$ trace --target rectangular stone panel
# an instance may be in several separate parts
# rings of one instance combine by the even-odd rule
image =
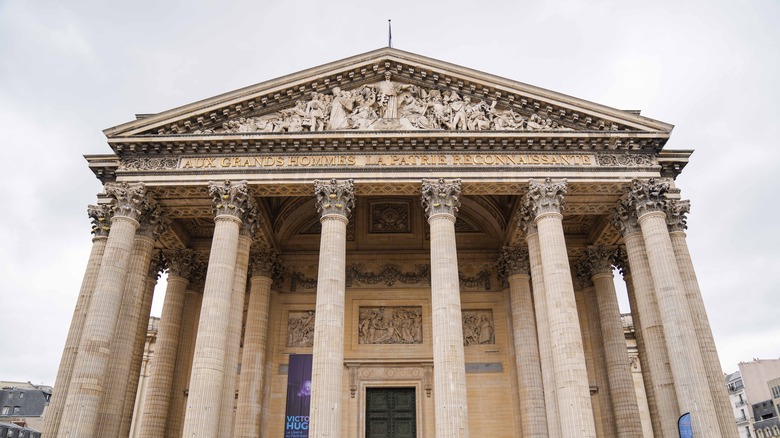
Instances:
[[[481,310],[462,310],[462,321],[464,346],[495,344],[495,332],[492,309],[483,309]]]
[[[359,307],[358,339],[360,344],[422,344],[422,307],[404,307],[400,306],[392,307],[376,306],[378,307]]]

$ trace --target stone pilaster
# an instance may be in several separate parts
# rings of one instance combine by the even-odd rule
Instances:
[[[655,288],[658,305],[664,329],[667,350],[669,357],[680,414],[690,412],[694,436],[705,438],[720,436],[720,429],[707,380],[703,362],[682,281],[667,227],[664,209],[666,205],[665,194],[668,190],[668,183],[652,180],[646,181],[634,180],[627,197],[630,204],[636,211],[645,246],[651,274]]]
[[[601,330],[601,340],[604,350],[610,391],[611,407],[614,417],[617,436],[629,438],[643,435],[635,389],[630,369],[630,365],[617,296],[614,284],[613,269],[614,250],[609,250],[603,247],[589,247],[580,262],[580,266],[590,275],[593,283],[598,305],[598,313]]]
[[[665,335],[644,242],[637,220],[636,210],[623,200],[618,206],[613,216],[613,226],[620,230],[625,244],[625,257],[627,262],[623,266],[624,277],[630,271],[630,283],[627,288],[638,345],[643,378],[648,396],[648,401],[654,432],[661,436],[673,436],[678,433],[676,423],[679,411],[666,345]]]
[[[530,270],[528,249],[522,248],[505,248],[498,262],[499,275],[508,283],[510,297],[518,388],[522,436],[526,438],[533,437],[545,438],[549,436],[547,426],[542,378],[532,295],[530,281]]]
[[[552,344],[553,365],[557,390],[558,413],[560,418],[562,436],[595,437],[595,425],[593,417],[583,345],[562,223],[563,197],[566,190],[566,181],[552,181],[548,178],[545,182],[531,181],[526,199],[526,207],[533,215],[538,231],[547,304],[548,321],[551,338],[555,340]]]
[[[736,438],[739,434],[732,418],[733,414],[727,391],[723,384],[723,375],[716,347],[696,275],[686,240],[687,215],[690,210],[690,204],[688,200],[680,201],[675,200],[668,202],[665,210],[667,223],[670,233],[670,237],[685,291],[700,349],[709,386],[718,418],[721,436],[731,438]]]
[[[88,308],[96,282],[110,227],[110,221],[113,214],[113,206],[109,204],[102,205],[90,205],[87,210],[92,223],[93,243],[86,269],[68,333],[56,380],[59,389],[53,393],[44,425],[44,435],[48,437],[56,436],[72,374]]]
[[[459,197],[461,189],[460,179],[449,183],[441,179],[437,181],[422,181],[422,203],[430,226],[432,330],[434,365],[435,429],[437,438],[452,437],[464,438],[469,436],[464,353],[455,228],[456,215],[460,205]]]
[[[271,288],[274,278],[279,278],[281,271],[281,267],[275,253],[268,250],[260,249],[253,252],[250,257],[251,277],[246,326],[243,346],[242,369],[240,376],[239,390],[236,414],[235,436],[239,438],[258,438],[261,434],[262,402],[268,333]]]
[[[124,287],[135,234],[139,224],[138,220],[146,207],[148,200],[143,184],[124,184],[107,183],[105,189],[117,202],[101,264],[85,321],[66,401],[58,436],[65,437],[91,437],[96,436],[101,402],[107,388],[108,370],[112,343],[121,306]]]
[[[244,222],[240,234],[231,302],[226,350],[225,373],[223,387],[222,413],[220,417],[220,432],[230,436],[234,436],[234,420],[238,374],[238,367],[240,351],[244,306],[247,289],[247,274],[250,254],[250,250],[254,235],[259,227],[259,218],[256,207],[252,207],[244,217]]]
[[[128,429],[124,435],[128,435],[142,358],[143,344],[146,335],[153,291],[147,287],[150,265],[155,241],[169,224],[169,220],[163,215],[159,206],[154,201],[147,201],[147,208],[139,218],[140,227],[135,234],[117,325],[123,329],[117,331],[112,341],[112,353],[108,373],[108,385],[100,409],[100,422],[98,430],[100,436],[121,436],[121,428],[124,422]],[[132,402],[126,412],[124,408],[126,397],[129,394]],[[132,394],[128,393],[128,388],[133,388]]]
[[[183,437],[212,437],[219,435],[219,429],[227,352],[228,330],[239,245],[239,234],[243,219],[253,201],[248,191],[248,187],[246,181],[234,182],[209,182],[209,192],[213,199],[213,207],[215,214],[215,229],[211,246],[192,368],[191,380],[183,430]]]
[[[166,421],[169,415],[169,411],[173,379],[180,336],[185,295],[189,282],[194,270],[198,268],[193,250],[187,249],[166,252],[165,257],[168,264],[168,272],[167,287],[158,332],[154,355],[151,360],[149,381],[147,385],[146,396],[139,436],[143,438],[152,438],[166,436]]]
[[[535,215],[524,207],[520,219],[520,225],[524,230],[528,247],[530,272],[531,276],[534,309],[535,313],[538,343],[547,421],[547,427],[550,437],[558,438],[562,436],[557,402],[554,370],[552,359],[552,342],[548,323],[547,306],[539,238],[535,222]]]
[[[317,317],[314,332],[311,402],[310,409],[310,437],[342,437],[341,421],[343,401],[342,388],[344,344],[344,317],[345,295],[346,229],[351,211],[354,207],[354,188],[352,180],[340,181],[334,179],[329,181],[315,181],[315,194],[317,198],[317,207],[322,225],[315,310]]]

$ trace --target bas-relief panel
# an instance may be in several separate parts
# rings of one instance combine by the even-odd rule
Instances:
[[[374,233],[411,233],[410,214],[410,206],[409,202],[372,202],[370,205],[370,223],[369,232]]]
[[[489,309],[483,310],[462,310],[462,323],[464,346],[492,344],[495,344],[495,332],[493,318],[493,312]]]
[[[315,311],[290,311],[288,315],[287,336],[286,347],[312,347],[314,338],[315,315]]]
[[[389,307],[377,306],[375,307],[359,307],[358,339],[360,344],[422,344],[422,307]]]

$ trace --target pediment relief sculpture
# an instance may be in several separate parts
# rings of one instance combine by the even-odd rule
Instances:
[[[233,118],[222,124],[221,128],[206,129],[192,132],[196,134],[221,133],[254,133],[259,132],[278,133],[356,130],[361,131],[384,130],[444,130],[467,131],[574,131],[543,113],[526,114],[497,101],[472,98],[454,91],[425,88],[415,85],[391,81],[388,74],[385,81],[367,84],[351,90],[334,87],[330,93],[312,92],[307,100],[298,100],[294,106],[261,116]],[[618,130],[617,125],[602,125],[598,129],[607,130]]]

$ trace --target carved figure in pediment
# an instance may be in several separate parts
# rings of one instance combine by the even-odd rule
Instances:
[[[490,129],[491,123],[487,116],[487,112],[492,108],[483,101],[481,99],[479,102],[469,105],[466,110],[467,117],[466,130],[485,130]]]
[[[456,92],[445,91],[443,100],[445,107],[445,114],[449,116],[449,122],[444,123],[447,128],[451,130],[465,130],[467,118],[465,103]]]
[[[429,120],[425,115],[428,109],[428,103],[416,98],[411,94],[404,94],[402,107],[399,113],[402,120],[406,120],[413,128],[420,129],[429,129],[431,128]]]
[[[320,99],[320,94],[316,92],[312,92],[310,100],[305,109],[306,118],[303,124],[308,127],[308,131],[323,131],[325,127],[325,117],[327,113],[326,102]]]
[[[382,118],[394,119],[398,118],[398,110],[399,94],[403,91],[415,89],[412,85],[398,83],[390,80],[391,75],[388,71],[385,75],[385,81],[381,82],[377,85],[378,97],[378,101],[383,110],[382,113]]]
[[[333,101],[331,105],[330,116],[328,127],[329,130],[339,130],[350,129],[348,115],[352,112],[355,101],[355,99],[351,92],[343,90],[336,86],[333,90]]]
[[[376,94],[370,87],[363,87],[358,94],[356,98],[357,105],[349,117],[350,122],[350,126],[356,129],[363,130],[369,129],[374,122],[379,118],[375,109],[376,105]]]

